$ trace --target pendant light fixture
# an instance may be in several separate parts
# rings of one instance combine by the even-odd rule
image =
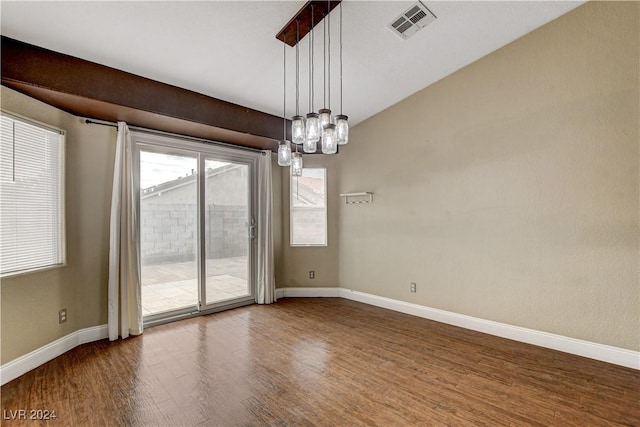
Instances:
[[[337,151],[337,145],[338,147],[336,136],[336,125],[330,123],[325,125],[323,130],[322,145],[322,150],[323,154],[335,154]]]
[[[286,128],[287,124],[286,117],[286,43],[283,44],[283,140],[279,142],[278,153],[278,166],[291,166],[291,149],[290,144],[286,137]]]
[[[303,167],[302,152],[309,154],[318,152],[318,141],[322,154],[336,154],[339,146],[347,143],[349,130],[348,117],[343,114],[343,73],[342,28],[342,1],[332,0],[310,0],[303,7],[276,36],[282,42],[296,48],[296,70],[295,114],[291,119],[291,140],[293,147],[286,138],[286,118],[283,139],[278,146],[278,165],[291,167],[292,176],[301,176]],[[340,114],[332,116],[331,107],[331,22],[330,13],[336,6],[340,6],[339,32],[340,36],[339,48]],[[314,83],[315,73],[315,51],[314,28],[320,21],[324,21],[323,62],[323,97],[324,107],[316,112],[314,110],[315,87]],[[309,34],[309,113],[304,117],[300,115],[299,105],[300,99],[300,59],[299,48],[300,38]],[[284,110],[283,117],[286,117],[286,48],[285,46],[284,73],[285,88],[283,105]],[[302,145],[302,150],[298,150],[298,145]]]
[[[313,78],[314,74],[313,47],[314,47],[313,40],[314,12],[315,12],[313,3],[311,6],[311,29],[309,33],[309,112],[306,116],[306,136],[303,147],[305,153],[315,153],[317,150],[317,143],[320,139],[321,133],[319,118],[318,114],[314,112],[314,91]]]
[[[331,110],[326,107],[328,105],[327,102],[327,21],[330,19],[328,18],[324,21],[323,42],[323,100],[325,107],[319,110],[320,125],[322,129],[327,124],[331,123]]]
[[[299,115],[299,21],[296,20],[296,115],[292,117],[292,142],[297,145],[303,144],[305,140],[305,125],[304,118]]]
[[[301,153],[297,152],[292,153],[291,170],[291,174],[294,176],[301,176],[302,174],[303,166],[303,162]]]
[[[333,154],[337,152],[337,149],[335,141],[335,127],[330,123],[332,122],[330,106],[331,100],[331,28],[330,26],[331,18],[329,13],[326,20],[326,28],[327,28],[325,40],[329,40],[326,47],[327,53],[327,63],[326,68],[328,69],[326,85],[327,85],[327,100],[326,107],[323,112],[323,126],[322,143],[321,147],[324,154]]]
[[[301,153],[298,153],[298,146],[304,142],[305,132],[305,128],[304,119],[299,114],[299,21],[296,19],[296,116],[293,117],[292,122],[292,141],[296,144],[294,153],[292,153],[291,168],[291,174],[294,176],[302,176],[303,164]]]
[[[291,148],[288,140],[284,140],[279,143],[278,152],[278,166],[291,166]]]
[[[342,111],[343,107],[343,58],[342,51],[343,53],[342,32],[342,3],[340,3],[339,8],[340,26],[339,50],[340,72],[340,114],[335,116],[336,134],[337,145],[346,145],[348,142],[349,131],[348,116],[344,115]]]

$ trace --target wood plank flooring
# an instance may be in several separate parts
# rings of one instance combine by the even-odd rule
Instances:
[[[2,425],[127,426],[452,426],[602,426],[623,425],[640,426],[640,371],[629,369],[478,333],[338,298],[308,299],[285,299],[271,306],[255,305],[147,329],[142,336],[113,343],[104,341],[83,345],[1,387]],[[49,421],[7,420],[17,410],[55,410],[57,419]]]

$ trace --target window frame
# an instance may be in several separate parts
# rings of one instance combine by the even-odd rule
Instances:
[[[291,247],[328,247],[328,215],[327,172],[327,168],[323,166],[313,166],[309,167],[303,167],[303,175],[305,170],[323,170],[324,200],[323,208],[313,207],[294,207],[293,199],[294,195],[294,183],[296,178],[290,171],[289,190],[289,232],[289,243]],[[313,211],[317,212],[322,211],[324,219],[324,243],[294,243],[294,211]]]
[[[28,126],[33,126],[45,131],[58,134],[59,144],[59,193],[58,216],[59,220],[58,224],[59,238],[58,245],[59,253],[58,262],[53,264],[45,264],[30,268],[5,272],[0,271],[0,278],[6,278],[19,276],[36,272],[41,272],[60,268],[67,266],[66,203],[66,131],[55,126],[18,114],[4,110],[0,110],[0,117],[4,116]]]

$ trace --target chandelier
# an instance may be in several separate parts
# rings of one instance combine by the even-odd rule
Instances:
[[[301,176],[303,167],[302,153],[317,153],[319,144],[321,154],[336,154],[339,146],[347,144],[349,131],[348,117],[342,113],[342,6],[341,1],[309,1],[303,7],[276,36],[283,44],[283,74],[284,80],[283,103],[283,138],[278,147],[278,165],[291,167],[292,176]],[[331,106],[331,11],[339,6],[339,52],[340,114],[332,115]],[[314,26],[324,21],[323,76],[324,107],[315,112],[314,87],[315,64],[314,51]],[[286,45],[296,48],[296,92],[295,97],[296,113],[291,119],[291,142],[287,140],[286,97]],[[308,35],[309,48],[309,111],[304,118],[299,112],[300,88],[299,77],[300,73],[299,52],[301,40]]]

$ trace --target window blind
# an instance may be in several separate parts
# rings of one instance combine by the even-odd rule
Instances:
[[[0,274],[3,275],[64,264],[64,218],[63,214],[64,178],[64,133],[2,113],[1,118],[0,184]]]

